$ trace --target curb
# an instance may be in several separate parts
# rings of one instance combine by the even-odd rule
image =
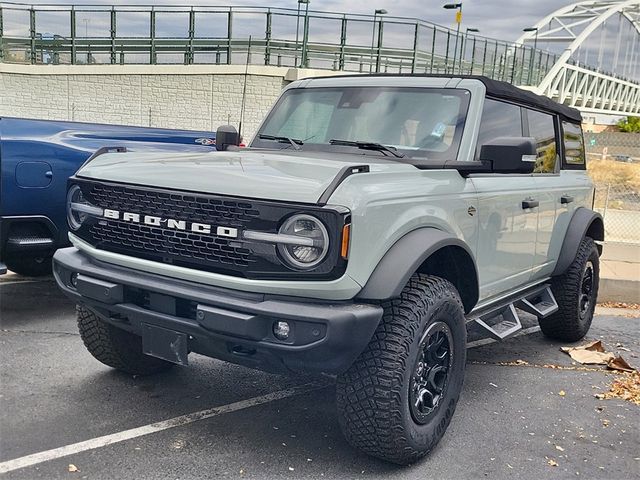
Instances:
[[[609,278],[600,278],[599,286],[598,301],[601,302],[615,302],[636,303],[640,303],[640,280],[613,279]]]

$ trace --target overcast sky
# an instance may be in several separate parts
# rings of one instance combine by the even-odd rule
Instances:
[[[513,41],[518,38],[523,28],[530,26],[557,8],[573,2],[564,0],[465,0],[463,8],[463,29],[467,27],[479,28],[483,36]],[[455,27],[453,10],[445,10],[441,7],[447,1],[420,0],[311,0],[310,9],[317,10],[370,14],[375,9],[386,9],[389,15],[413,17],[446,26]],[[296,8],[296,0],[269,0],[265,1],[248,0],[222,1],[202,0],[180,1],[176,0],[132,1],[85,0],[77,3],[90,4],[132,4],[141,3],[145,4],[196,5],[253,5]],[[34,5],[41,3],[70,3],[69,0],[48,0],[39,2],[28,2]]]

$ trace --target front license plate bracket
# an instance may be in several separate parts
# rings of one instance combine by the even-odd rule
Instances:
[[[188,334],[175,331],[154,325],[142,323],[142,349],[144,354],[181,365],[188,365]]]

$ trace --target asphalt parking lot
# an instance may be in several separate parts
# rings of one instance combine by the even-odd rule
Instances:
[[[84,348],[75,326],[74,306],[61,296],[51,279],[27,281],[14,276],[0,277],[0,476],[7,479],[135,478],[139,479],[252,478],[346,478],[433,479],[488,478],[592,478],[623,479],[640,478],[640,407],[622,400],[597,400],[593,394],[606,391],[617,375],[600,370],[572,365],[570,358],[559,350],[560,344],[546,340],[534,328],[503,343],[486,343],[476,332],[472,332],[473,348],[469,349],[467,374],[462,398],[447,435],[427,459],[406,469],[378,461],[355,451],[343,439],[337,423],[332,379],[288,378],[254,371],[192,354],[192,365],[153,377],[136,378],[113,371],[94,360]],[[621,352],[634,367],[640,365],[640,318],[608,314],[597,316],[587,339],[601,339],[609,349],[628,348]],[[79,470],[70,473],[70,463]],[[529,317],[528,328],[536,323]]]

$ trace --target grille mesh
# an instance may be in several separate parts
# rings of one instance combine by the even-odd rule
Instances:
[[[252,252],[234,239],[160,227],[109,219],[93,223],[88,230],[91,243],[97,244],[104,249],[137,253],[141,256],[152,256],[179,260],[183,263],[199,265],[203,262],[219,265],[223,268],[239,268],[246,267],[256,260]],[[175,192],[160,191],[101,184],[87,185],[85,193],[91,203],[98,206],[115,210],[187,221],[211,225],[214,233],[217,226],[232,227],[240,230],[259,217],[259,213],[250,202],[233,200]]]

